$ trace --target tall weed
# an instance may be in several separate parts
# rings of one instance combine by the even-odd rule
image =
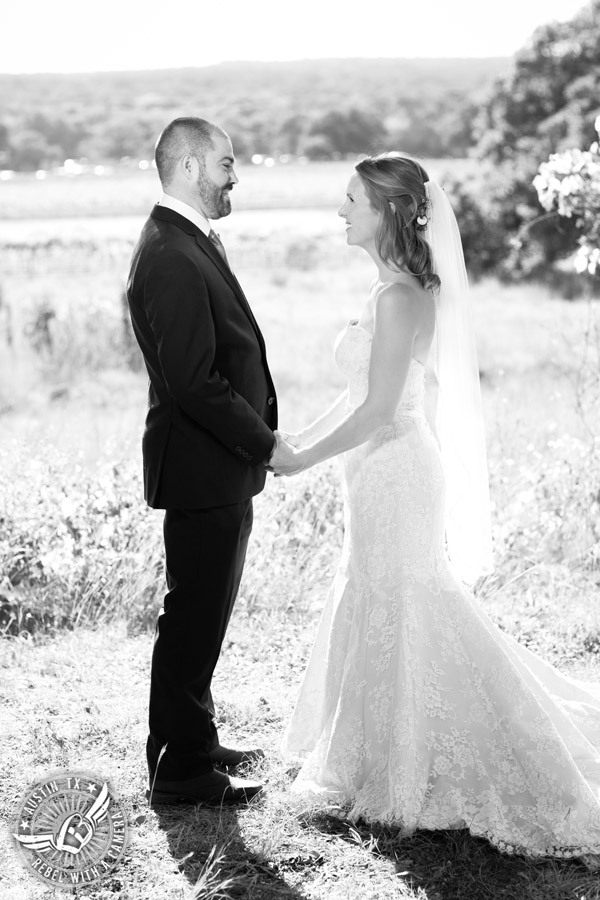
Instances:
[[[93,474],[50,445],[42,445],[32,454],[31,447],[15,442],[0,446],[0,630],[10,634],[105,622],[122,617],[136,627],[147,625],[152,620],[163,567],[156,516],[141,503],[139,479],[130,465],[101,465]]]

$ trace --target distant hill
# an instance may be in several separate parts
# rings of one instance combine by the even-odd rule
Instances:
[[[511,59],[503,57],[473,59],[329,59],[286,62],[233,62],[199,68],[161,69],[146,71],[69,74],[0,75],[0,107],[2,118],[25,111],[37,113],[42,107],[53,106],[64,111],[84,105],[93,108],[113,105],[141,109],[156,107],[176,112],[202,114],[205,109],[226,111],[227,103],[259,102],[261,97],[279,95],[281,105],[291,111],[309,110],[325,101],[346,104],[365,98],[375,105],[447,92],[474,93],[508,71]]]
[[[150,156],[157,135],[167,122],[179,115],[199,115],[217,121],[231,133],[238,155],[247,157],[253,153],[306,155],[319,159],[362,150],[365,142],[399,140],[407,151],[418,149],[425,156],[464,155],[472,139],[471,126],[482,93],[510,69],[510,58],[478,59],[329,59],[274,63],[256,62],[225,63],[207,67],[128,72],[70,74],[0,75],[0,167],[35,168],[82,155],[97,161]]]

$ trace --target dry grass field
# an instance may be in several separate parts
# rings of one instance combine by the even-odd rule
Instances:
[[[133,164],[106,175],[50,176],[41,180],[33,174],[18,175],[13,179],[0,183],[0,205],[3,221],[63,217],[63,218],[133,214],[144,215],[159,193],[157,176],[154,169],[140,170]],[[310,209],[335,208],[340,205],[353,167],[352,161],[343,160],[338,162],[277,164],[270,168],[248,164],[237,164],[236,171],[240,181],[233,194],[236,210],[252,210],[302,208]],[[466,177],[478,167],[476,161],[466,160],[422,160],[431,175],[442,182],[446,173]]]
[[[256,523],[240,595],[215,680],[222,737],[264,746],[268,757],[255,771],[269,786],[265,799],[246,810],[148,810],[143,759],[151,631],[162,589],[160,514],[143,508],[139,443],[145,403],[145,379],[128,328],[121,299],[128,256],[145,211],[131,206],[115,217],[114,200],[123,190],[111,183],[107,217],[95,219],[82,199],[83,220],[71,218],[76,191],[47,205],[47,182],[18,195],[13,183],[0,185],[16,218],[0,225],[0,439],[0,751],[2,756],[0,890],[9,900],[52,900],[65,895],[23,873],[8,834],[19,802],[30,782],[60,768],[88,769],[110,779],[126,807],[130,837],[125,860],[111,877],[74,895],[99,900],[225,900],[496,900],[598,900],[600,879],[577,861],[531,861],[503,855],[463,832],[420,833],[405,839],[392,829],[349,824],[338,810],[313,810],[288,792],[293,773],[277,749],[341,546],[341,498],[335,461],[293,480],[272,479],[256,503]],[[562,669],[598,680],[600,645],[598,578],[600,457],[598,453],[599,343],[594,307],[584,301],[568,303],[541,288],[508,286],[485,280],[472,287],[483,384],[496,546],[496,572],[477,586],[478,599],[498,624]],[[343,385],[332,359],[332,341],[348,319],[359,314],[371,277],[369,258],[346,248],[330,181],[317,171],[329,199],[318,209],[239,210],[219,229],[265,335],[285,428],[297,428],[333,399]],[[289,206],[297,188],[288,184],[279,199]]]

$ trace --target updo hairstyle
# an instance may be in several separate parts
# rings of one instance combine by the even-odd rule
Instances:
[[[428,206],[424,183],[429,180],[428,174],[416,161],[395,153],[387,153],[362,159],[355,167],[361,179],[372,207],[383,214],[376,237],[376,246],[381,259],[394,271],[404,271],[416,276],[424,288],[435,293],[440,289],[440,279],[433,271],[431,248],[423,235],[427,227]]]

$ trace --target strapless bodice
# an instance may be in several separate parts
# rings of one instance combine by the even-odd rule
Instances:
[[[368,379],[372,339],[372,334],[353,319],[340,334],[335,342],[335,360],[337,365],[347,378],[348,385],[349,407],[353,409],[360,405],[367,396],[368,386]],[[394,419],[405,417],[424,418],[425,368],[421,362],[413,358],[410,365],[406,383]]]

